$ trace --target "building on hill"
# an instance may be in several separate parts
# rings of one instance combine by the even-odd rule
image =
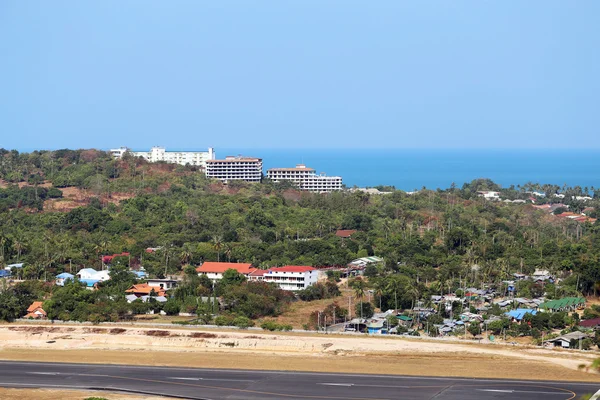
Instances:
[[[349,238],[357,232],[356,230],[337,230],[336,232],[336,236],[343,238]]]
[[[81,280],[89,280],[102,281],[106,281],[110,279],[110,274],[108,270],[98,271],[92,268],[85,268],[81,270],[75,275]]]
[[[540,304],[539,307],[540,311],[556,312],[563,311],[573,311],[577,309],[584,308],[586,302],[585,298],[581,297],[568,297],[560,299],[548,301]]]
[[[184,165],[191,165],[205,168],[206,161],[215,159],[215,153],[213,148],[208,148],[208,151],[168,151],[163,147],[154,146],[149,151],[145,152],[132,151],[126,147],[122,147],[115,149],[111,149],[110,152],[113,157],[118,159],[122,158],[125,153],[129,153],[135,157],[141,157],[150,162],[163,162]]]
[[[275,182],[288,181],[293,182],[299,189],[314,192],[328,192],[337,191],[342,189],[342,178],[338,176],[327,176],[324,174],[317,174],[314,169],[306,167],[304,164],[299,164],[292,168],[272,168],[267,171],[267,177]]]
[[[318,282],[318,270],[309,266],[284,266],[277,268],[271,268],[267,270],[257,270],[250,273],[249,278],[251,280],[260,281],[277,284],[281,289],[293,291],[304,289]]]
[[[56,276],[55,284],[59,286],[64,286],[66,282],[70,280],[74,280],[74,275],[64,272],[66,273],[62,273]]]
[[[204,262],[201,266],[196,268],[199,275],[203,274],[207,276],[210,280],[218,280],[222,279],[224,272],[230,269],[234,269],[239,273],[247,277],[256,269],[249,263],[241,263],[219,262]]]
[[[235,180],[251,182],[260,182],[262,179],[262,159],[252,157],[232,156],[228,156],[224,159],[219,160],[215,159],[206,161],[206,177],[212,179],[216,179],[226,183]]]

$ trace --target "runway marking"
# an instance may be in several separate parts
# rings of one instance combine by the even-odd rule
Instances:
[[[356,374],[340,372],[338,373],[332,373],[304,371],[253,370],[217,368],[202,368],[166,366],[142,366],[116,364],[112,365],[102,364],[91,364],[68,362],[69,363],[53,362],[19,361],[5,360],[0,360],[0,364],[39,365],[70,366],[74,368],[81,368],[82,365],[89,368],[115,368],[115,367],[127,369],[146,369],[163,371],[167,369],[172,371],[177,370],[195,372],[210,372],[233,373],[237,372],[261,374],[300,375],[318,376],[320,377],[327,376],[339,377],[378,378],[399,379],[404,380],[408,379],[431,380],[446,381],[489,382],[493,383],[546,384],[550,383],[563,384],[575,384],[579,386],[593,386],[598,387],[598,383],[584,382],[554,382],[538,380],[493,379],[479,378],[457,377],[445,377],[398,375],[366,374]]]
[[[418,386],[410,386],[388,385],[374,385],[364,384],[344,383],[316,383],[319,385],[339,386],[354,387],[364,387],[395,388],[418,388]]]
[[[492,392],[511,393],[529,393],[542,394],[565,395],[565,393],[557,392],[552,392],[532,391],[511,390],[510,390],[488,389],[475,389],[478,391]]]
[[[26,374],[44,375],[58,375],[61,373],[57,372],[26,372]]]
[[[120,376],[102,375],[100,376],[116,379],[135,381],[157,383],[171,385],[177,385],[210,389],[223,390],[237,392],[249,393],[266,395],[276,397],[315,399],[338,400],[391,400],[393,399],[377,398],[362,398],[343,396],[345,397],[311,395],[291,394],[272,392],[253,390],[249,389],[231,388],[218,386],[202,385],[189,383],[166,381],[143,378],[126,377]]]
[[[589,399],[592,400],[596,400],[600,399],[600,390],[599,390]]]
[[[206,378],[198,377],[200,378],[186,377],[169,377],[168,379],[182,380],[197,381],[220,381],[241,382],[255,382],[255,380],[243,379],[237,379],[215,378]]]

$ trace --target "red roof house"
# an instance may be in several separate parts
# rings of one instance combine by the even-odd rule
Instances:
[[[47,317],[47,316],[46,312],[42,309],[43,302],[39,301],[36,301],[31,304],[27,310],[27,313],[24,318],[41,319],[43,319]]]
[[[336,236],[344,238],[349,238],[358,231],[354,230],[337,230],[336,232]]]
[[[248,275],[256,269],[249,263],[240,263],[218,262],[204,262],[201,266],[196,268],[197,273],[222,275],[222,274],[229,269],[233,269],[240,273],[244,275]]]

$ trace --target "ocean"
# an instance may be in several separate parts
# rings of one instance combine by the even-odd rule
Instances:
[[[600,188],[600,150],[484,150],[366,149],[215,149],[218,158],[223,158],[227,155],[240,155],[262,157],[265,174],[268,168],[281,167],[291,167],[302,163],[328,175],[342,176],[344,184],[348,187],[371,187],[379,185],[390,185],[402,190],[410,191],[424,187],[430,189],[449,188],[453,182],[459,187],[464,183],[479,178],[489,178],[504,187],[531,182],[536,183]]]

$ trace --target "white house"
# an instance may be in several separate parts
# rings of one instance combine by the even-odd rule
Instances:
[[[499,192],[495,191],[479,191],[478,194],[479,196],[484,198],[487,200],[500,200]]]
[[[147,283],[150,287],[157,288],[164,290],[168,290],[176,287],[177,285],[177,281],[172,279],[147,279]]]
[[[81,280],[89,280],[106,281],[110,279],[110,275],[108,270],[97,271],[92,268],[85,268],[81,270],[75,275]]]
[[[250,275],[250,279],[255,280],[261,280],[265,282],[269,282],[276,283],[282,290],[302,290],[316,283],[317,283],[319,271],[311,266],[286,266],[278,268],[273,268],[263,271],[262,277],[254,273]]]

